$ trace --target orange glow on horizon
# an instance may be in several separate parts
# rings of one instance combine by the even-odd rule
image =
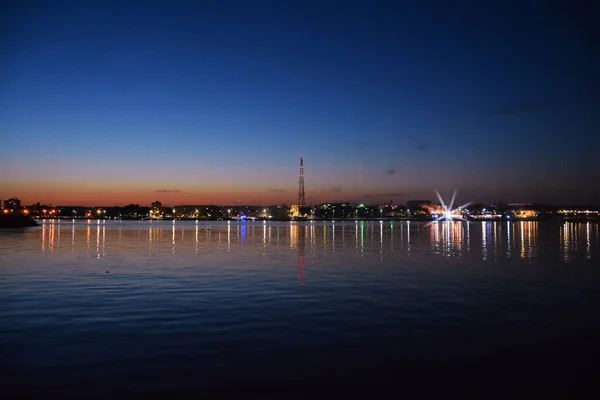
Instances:
[[[27,206],[38,203],[50,206],[82,206],[97,209],[98,207],[125,206],[129,204],[137,204],[141,206],[149,206],[156,201],[162,202],[164,206],[189,205],[271,205],[284,204],[289,205],[297,203],[297,184],[293,183],[280,184],[274,183],[269,186],[257,186],[247,182],[239,184],[223,183],[192,184],[179,182],[146,182],[128,185],[119,182],[77,183],[55,181],[51,182],[41,181],[14,182],[0,181],[3,189],[8,193],[14,193],[21,199],[21,203]],[[307,203],[346,202],[362,203],[367,201],[366,195],[370,195],[368,201],[374,201],[372,194],[389,192],[393,189],[375,185],[365,188],[358,186],[344,186],[343,190],[333,191],[328,185],[315,183],[306,186]]]
[[[34,193],[23,191],[18,192],[23,205],[29,205],[39,203],[43,205],[62,206],[81,206],[93,208],[108,206],[124,206],[130,204],[138,204],[142,206],[149,206],[156,201],[160,201],[164,206],[213,204],[216,205],[260,205],[297,204],[297,196],[295,192],[291,191],[280,193],[246,191],[182,192],[175,193],[150,191],[126,192],[117,190],[113,192],[107,191],[98,192],[76,191],[49,191]],[[358,202],[362,193],[357,190],[333,196],[323,191],[317,192],[315,191],[308,202],[315,204],[322,202],[337,202],[354,201]]]

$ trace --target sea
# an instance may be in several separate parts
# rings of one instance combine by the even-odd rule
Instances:
[[[371,398],[458,397],[473,394],[483,397],[581,397],[598,393],[600,366],[600,224],[596,222],[530,221],[497,222],[335,221],[163,221],[43,220],[38,227],[0,231],[0,389],[4,398],[309,398],[358,396]]]

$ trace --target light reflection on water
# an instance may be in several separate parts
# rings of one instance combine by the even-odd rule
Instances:
[[[104,258],[125,246],[130,251],[139,250],[138,245],[142,242],[146,244],[148,256],[163,251],[168,242],[171,255],[211,251],[239,251],[246,246],[254,247],[259,243],[264,256],[273,251],[282,251],[279,247],[283,245],[294,251],[298,249],[303,253],[308,245],[310,255],[333,255],[341,250],[346,257],[350,252],[363,258],[366,253],[378,252],[381,260],[391,255],[395,257],[410,256],[411,252],[427,253],[448,258],[458,258],[466,256],[477,256],[483,261],[517,257],[522,260],[535,259],[543,246],[543,251],[552,251],[552,242],[549,238],[554,236],[563,260],[567,262],[580,258],[591,259],[598,253],[599,241],[599,228],[597,223],[587,222],[565,222],[561,225],[533,221],[505,222],[441,222],[428,225],[411,221],[293,222],[210,222],[176,221],[170,222],[107,221],[103,220],[80,222],[44,220],[39,229],[26,232],[29,241],[34,236],[38,237],[41,251],[51,255],[65,250],[61,244],[61,235],[70,234],[70,252],[76,252],[84,246],[88,257]],[[539,244],[540,226],[544,229],[545,241],[544,245]]]
[[[575,224],[565,222],[562,226],[560,232],[560,239],[565,261],[568,261],[578,254],[584,253],[586,259],[591,259],[594,249],[597,249],[599,239],[598,231],[599,225],[588,222],[586,223]]]
[[[145,388],[150,378],[167,390],[221,383],[224,390],[252,379],[284,383],[298,376],[310,381],[338,373],[336,379],[352,383],[370,375],[376,383],[387,372],[387,383],[397,384],[397,370],[413,360],[418,364],[453,365],[447,370],[464,377],[478,372],[484,356],[514,349],[518,358],[532,348],[535,353],[581,345],[587,355],[597,351],[598,261],[600,257],[600,233],[598,223],[510,222],[442,222],[429,224],[412,221],[240,222],[192,221],[47,221],[36,228],[0,232],[0,351],[0,371],[19,387],[79,387],[85,395],[91,383],[102,389],[106,382],[124,382],[135,392],[135,382]],[[511,353],[498,365],[499,374],[518,368]],[[550,354],[544,362],[571,365],[561,360],[565,353]],[[473,360],[473,370],[461,369],[465,360]]]

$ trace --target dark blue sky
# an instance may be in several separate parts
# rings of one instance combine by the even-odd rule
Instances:
[[[600,121],[600,45],[591,10],[547,2],[458,2],[452,6],[430,2],[344,1],[215,1],[139,1],[15,2],[2,4],[0,129],[3,145],[0,150],[0,198],[17,195],[28,201],[99,203],[145,203],[156,197],[170,203],[294,203],[297,190],[298,156],[305,154],[307,198],[311,201],[405,201],[416,197],[434,198],[434,187],[448,194],[458,188],[459,200],[494,201],[600,203],[599,131]]]

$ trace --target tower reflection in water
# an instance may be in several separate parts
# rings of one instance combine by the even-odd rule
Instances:
[[[305,262],[304,257],[306,237],[306,226],[303,226],[298,233],[298,256],[299,268],[298,275],[300,284],[303,288],[304,282]]]
[[[305,283],[305,252],[306,240],[307,236],[306,232],[309,227],[306,225],[299,226],[297,223],[291,222],[289,228],[289,237],[290,239],[289,244],[290,250],[297,250],[298,256],[298,277],[301,287],[303,287]],[[326,243],[326,238],[324,238],[324,243]]]

